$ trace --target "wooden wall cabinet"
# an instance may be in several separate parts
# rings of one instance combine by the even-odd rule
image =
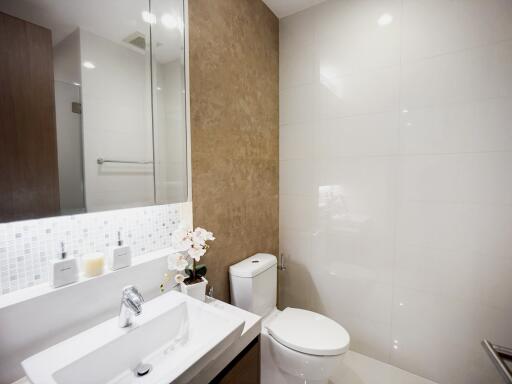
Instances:
[[[58,215],[60,210],[54,84],[53,52],[51,31],[47,29],[0,12],[0,222],[12,221]]]
[[[218,376],[209,383],[213,384],[260,384],[260,338],[259,336],[251,342],[236,358],[217,375]]]

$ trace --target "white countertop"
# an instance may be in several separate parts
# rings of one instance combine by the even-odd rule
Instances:
[[[50,295],[63,290],[67,290],[71,287],[79,285],[94,283],[94,281],[104,280],[115,274],[125,273],[128,271],[136,271],[137,267],[159,259],[166,258],[171,254],[177,252],[172,248],[165,248],[160,250],[149,252],[139,256],[133,260],[129,268],[124,268],[113,271],[105,267],[103,273],[97,276],[91,277],[86,277],[81,273],[78,281],[61,287],[55,288],[51,287],[49,283],[46,283],[18,290],[8,294],[0,295],[0,309],[4,308],[45,295]]]
[[[219,300],[213,299],[207,299],[207,303],[230,313],[234,316],[242,318],[246,321],[240,338],[224,351],[222,355],[214,361],[212,362],[190,381],[189,384],[204,384],[208,383],[213,379],[239,354],[261,333],[262,322],[262,318],[257,315]]]

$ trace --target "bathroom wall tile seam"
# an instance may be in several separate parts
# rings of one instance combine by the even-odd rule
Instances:
[[[393,348],[399,348],[401,347],[394,342],[396,341],[394,331],[396,325],[393,310],[395,307],[398,299],[396,293],[397,258],[399,222],[400,192],[396,194],[394,202],[395,215],[393,225],[394,225],[393,242],[392,274],[392,290],[391,313],[392,313],[390,325],[389,356],[388,362],[392,365],[393,359]],[[402,23],[400,26],[400,50],[399,48],[400,55],[399,96],[399,113],[403,113],[403,101],[404,97],[403,84],[404,56],[403,26]],[[398,133],[400,150],[401,150],[404,125],[400,118],[399,120]],[[397,173],[396,185],[397,191],[400,191],[400,187],[402,184],[402,174],[399,170]],[[404,21],[405,10],[404,9],[404,0],[400,0],[400,19],[401,23]],[[393,340],[393,347],[391,344],[391,340]],[[403,157],[401,153],[399,157]]]
[[[409,290],[428,295],[436,296],[438,294],[431,290],[417,287],[412,284],[401,283],[399,282],[394,282],[393,285],[398,288],[405,288]],[[486,302],[482,299],[478,298],[478,301],[480,301],[479,306],[483,309],[491,309],[499,311],[507,311],[511,309],[490,302]],[[461,295],[445,293],[445,295],[453,301],[465,304],[470,305],[474,302],[474,298],[469,298],[461,296]]]
[[[393,253],[391,269],[392,288],[390,329],[388,349],[388,362],[391,362],[393,358],[392,354],[393,350],[397,345],[395,344],[394,331],[395,321],[394,323],[393,309],[397,300],[395,290],[396,276],[397,254],[398,242],[397,244],[398,232],[398,213],[400,202],[400,198],[401,172],[397,170],[396,179],[396,191],[398,191],[393,200],[394,205],[393,236]],[[404,20],[404,0],[400,0],[400,29],[399,34],[400,38],[399,47],[400,56],[399,61],[399,89],[398,103],[399,110],[399,114],[403,103],[402,77],[404,60],[403,55],[403,31],[402,24]],[[401,151],[402,133],[403,125],[399,117],[398,124],[398,145],[399,151]],[[393,339],[393,347],[391,343]]]
[[[512,91],[508,95],[499,95],[484,97],[475,97],[473,96],[469,99],[443,101],[442,104],[436,103],[409,107],[409,111],[415,111],[430,110],[436,108],[441,108],[446,111],[451,107],[457,106],[478,105],[491,101],[508,101],[512,100]],[[402,112],[402,108],[407,108],[408,106],[403,104],[400,100],[401,107],[397,109],[393,108],[388,108],[377,111],[352,113],[346,113],[336,116],[328,116],[312,117],[298,121],[284,121],[280,120],[280,127],[285,127],[300,124],[317,122],[338,121],[355,117],[374,116],[390,113]],[[315,82],[306,83],[289,86],[281,87],[281,92],[285,93],[309,87],[315,87],[319,85]],[[399,92],[399,96],[402,101],[404,91],[403,86],[404,80],[399,78],[398,83],[400,83]],[[504,151],[509,152],[506,150],[495,150],[491,151],[468,151],[469,153],[478,152],[497,152]],[[400,74],[403,75],[403,66],[393,66],[393,68],[400,68]],[[349,74],[346,76],[338,76],[332,78],[337,79],[352,76]],[[315,105],[312,112],[317,113]],[[456,154],[461,152],[452,152]],[[355,73],[362,73],[360,71]],[[423,62],[425,60],[419,60]]]
[[[468,100],[456,100],[443,102],[443,109],[448,109],[448,107],[467,105],[478,105],[490,101],[509,101],[512,99],[512,95],[507,95],[503,96],[478,97]],[[281,122],[279,126],[291,126],[302,123],[321,122],[346,119],[359,116],[372,116],[384,114],[388,112],[376,111],[378,112],[369,112],[350,114],[340,116],[328,117],[321,116],[316,118],[312,117],[300,122]],[[313,85],[319,85],[315,82],[311,82],[310,83],[294,86],[284,87],[280,88],[285,92]],[[436,104],[432,105],[414,107],[415,110],[430,110],[435,108],[439,108],[439,105]],[[398,108],[398,112],[402,113],[404,111]],[[403,83],[403,80],[399,81]]]
[[[337,75],[332,77],[332,79],[340,79],[352,76],[356,74],[367,73],[365,74],[378,73],[383,71],[387,71],[400,68],[400,65],[396,64],[383,66],[375,67],[364,67],[356,70],[356,69],[341,73]],[[309,86],[316,86],[317,82],[313,80],[310,81],[296,82],[290,85],[286,85],[285,87],[281,88],[281,92],[285,92],[292,91]]]
[[[58,258],[61,252],[61,241],[65,246],[65,250],[68,256],[76,257],[80,263],[81,256],[90,252],[105,252],[108,247],[117,245],[117,231],[121,231],[123,243],[131,247],[134,259],[145,253],[170,246],[170,233],[183,222],[182,204],[172,204],[75,215],[57,217],[0,224],[0,294],[5,294],[21,289],[46,283],[48,279],[48,264],[51,259]]]
[[[433,55],[425,56],[417,58],[403,58],[403,64],[410,64],[423,61],[437,58],[445,56],[467,52],[486,48],[498,45],[512,43],[512,38],[507,38],[505,39],[501,39],[464,48],[460,49],[455,49],[451,50],[441,53]]]
[[[456,150],[444,150],[446,149],[435,150],[431,149],[427,150],[419,150],[415,149],[413,152],[407,148],[403,148],[406,144],[403,133],[405,129],[402,123],[397,126],[399,134],[398,140],[394,144],[398,149],[384,153],[359,153],[355,154],[349,153],[348,154],[338,153],[334,155],[329,154],[315,155],[314,158],[338,158],[364,156],[374,156],[378,157],[387,156],[395,156],[403,158],[421,157],[422,156],[454,155],[501,154],[507,154],[511,152],[512,148],[511,144],[507,142],[493,143],[488,149],[468,148]],[[318,125],[335,122],[340,123],[353,118],[374,117],[382,115],[390,112],[381,112],[377,113],[362,114],[333,118],[324,118],[316,119],[312,118],[298,122],[280,123],[280,129],[285,132],[289,131],[295,127],[315,124]],[[458,106],[471,104],[480,105],[489,102],[510,102],[512,108],[512,97],[501,97],[499,98],[488,98],[479,100],[472,102],[455,102],[448,104],[446,110],[451,106]],[[313,149],[315,139],[323,133],[318,132],[310,137],[313,141],[310,145]],[[420,111],[428,111],[436,107],[427,107],[425,108],[416,108],[412,110],[413,112]],[[291,158],[285,157],[281,157],[281,161],[293,160],[304,156],[304,155]],[[469,133],[475,133],[470,131]]]

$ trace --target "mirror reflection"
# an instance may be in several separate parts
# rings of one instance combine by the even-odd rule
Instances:
[[[32,218],[185,201],[187,197],[187,144],[184,45],[183,0],[0,0],[0,73],[1,83],[0,122],[0,176],[0,222]]]

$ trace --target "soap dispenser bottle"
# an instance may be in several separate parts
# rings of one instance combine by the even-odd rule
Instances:
[[[121,235],[119,230],[118,232],[118,239],[117,246],[112,247],[108,250],[107,257],[107,264],[111,270],[115,270],[130,266],[131,264],[131,248],[128,246],[123,246],[123,242],[121,239]]]
[[[78,281],[78,267],[77,260],[72,257],[67,257],[64,247],[64,243],[61,241],[61,253],[59,258],[50,261],[50,274],[49,279],[51,286],[55,288],[70,284]]]

